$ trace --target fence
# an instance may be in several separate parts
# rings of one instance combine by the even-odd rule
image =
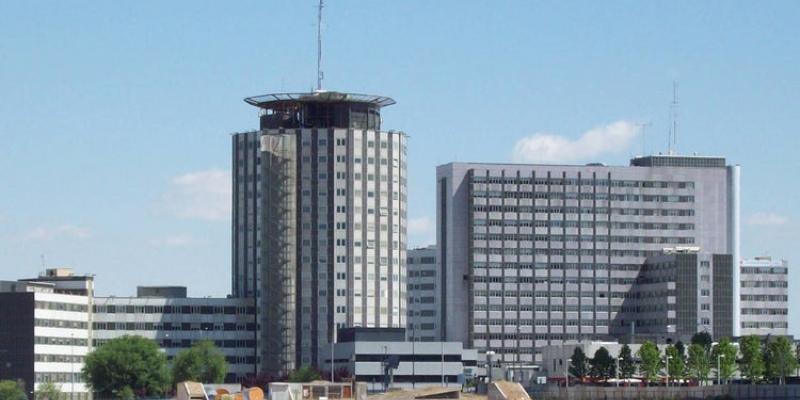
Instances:
[[[578,385],[567,388],[551,385],[540,385],[528,388],[528,392],[534,400],[660,400],[699,400],[716,399],[769,400],[800,399],[800,385],[721,385],[694,387],[606,387]]]

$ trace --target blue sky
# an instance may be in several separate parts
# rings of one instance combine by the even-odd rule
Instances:
[[[678,151],[723,156],[742,167],[743,255],[768,254],[797,263],[794,248],[798,230],[798,105],[800,101],[800,2],[593,2],[329,1],[325,10],[324,85],[326,89],[388,95],[398,102],[384,111],[384,127],[409,133],[410,244],[419,246],[433,241],[434,166],[451,161],[603,162],[624,165],[632,154],[665,151],[673,80],[679,82]],[[41,271],[43,253],[47,266],[70,265],[81,273],[96,273],[99,294],[131,295],[138,284],[186,284],[193,296],[224,295],[229,291],[230,238],[229,203],[230,133],[257,127],[257,111],[241,101],[246,96],[272,92],[309,90],[315,84],[316,28],[315,0],[240,2],[0,2],[0,280],[32,276]],[[790,330],[800,334],[800,306],[791,309]],[[514,149],[544,149],[537,160]],[[800,288],[800,273],[791,273],[791,286]],[[643,134],[635,123],[652,122]]]

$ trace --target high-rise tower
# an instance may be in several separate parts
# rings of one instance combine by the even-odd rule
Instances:
[[[319,350],[334,338],[334,327],[404,327],[406,310],[405,278],[406,238],[406,136],[403,132],[381,131],[381,108],[395,103],[388,97],[321,91],[299,94],[273,94],[247,98],[246,102],[261,109],[259,131],[233,134],[232,293],[238,297],[256,297],[258,306],[260,373],[283,374],[306,363],[327,369],[327,358]]]

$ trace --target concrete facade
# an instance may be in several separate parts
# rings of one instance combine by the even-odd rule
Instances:
[[[724,159],[711,157],[655,156],[632,159],[631,166],[588,165],[584,166],[451,163],[437,167],[437,243],[444,284],[441,292],[443,337],[482,350],[494,350],[503,362],[535,362],[538,348],[571,340],[608,340],[625,334],[630,329],[621,310],[626,296],[631,290],[647,257],[660,255],[666,247],[692,246],[710,254],[728,254],[738,260],[738,166],[727,166]],[[730,288],[733,307],[738,310],[738,284]],[[738,282],[738,269],[731,273]]]
[[[461,387],[464,379],[482,374],[484,370],[478,370],[478,355],[476,350],[465,349],[461,342],[411,342],[405,340],[406,334],[402,328],[388,329],[370,329],[362,330],[356,328],[339,331],[340,339],[334,346],[335,369],[345,368],[357,381],[370,383],[372,389],[382,385],[384,381],[383,364],[388,357],[395,356],[399,358],[398,368],[393,371],[393,388],[417,388],[433,386]],[[326,347],[325,352],[328,356],[325,360],[326,365],[330,362],[330,347]]]
[[[81,375],[85,357],[91,349],[91,317],[90,296],[59,293],[55,282],[0,282],[0,379],[22,380],[26,393],[36,392],[42,383],[52,383],[64,393],[77,400],[91,399],[91,394]]]
[[[95,297],[93,332],[93,346],[97,347],[112,339],[128,335],[137,335],[156,341],[171,361],[178,352],[191,346],[198,341],[207,340],[212,341],[224,354],[229,367],[228,374],[225,378],[225,383],[239,383],[245,376],[256,374],[256,337],[258,333],[255,322],[255,308],[252,299],[154,297],[148,292],[148,297]]]
[[[406,327],[406,136],[403,132],[381,131],[380,109],[395,102],[385,97],[318,91],[299,94],[277,94],[248,98],[247,102],[261,109],[261,130],[233,135],[233,207],[232,292],[235,297],[256,297],[258,304],[258,320],[263,329],[258,344],[262,372],[281,375],[301,365],[319,365],[321,347],[334,339],[335,327]]]
[[[740,282],[741,310],[741,335],[775,335],[779,336],[786,335],[788,331],[788,263],[784,260],[774,260],[770,257],[756,257],[752,259],[744,260],[740,262],[741,278]]]
[[[407,329],[408,339],[412,341],[440,341],[441,336],[440,329],[441,320],[440,311],[441,307],[439,293],[441,286],[439,268],[436,259],[437,252],[435,246],[428,246],[426,248],[408,249],[407,267],[408,325]]]

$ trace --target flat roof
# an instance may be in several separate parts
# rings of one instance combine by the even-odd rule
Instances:
[[[297,93],[277,93],[248,97],[243,100],[247,103],[261,108],[269,108],[268,106],[273,103],[296,102],[348,102],[367,103],[375,105],[379,107],[383,107],[395,104],[395,102],[392,98],[384,96],[330,91],[313,91],[315,92]]]

